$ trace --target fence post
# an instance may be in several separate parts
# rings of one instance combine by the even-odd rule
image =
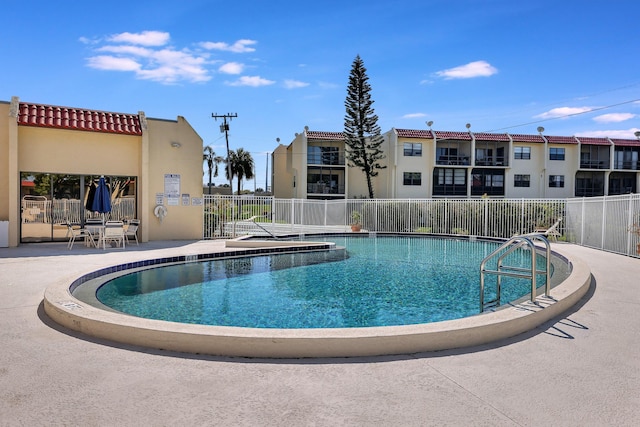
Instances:
[[[292,198],[291,200],[290,211],[290,226],[291,226],[290,230],[292,230],[294,229],[295,217],[295,199]]]
[[[485,198],[484,201],[484,227],[483,234],[484,236],[488,236],[488,200],[489,202],[488,198]]]
[[[328,202],[326,198],[324,201],[324,226],[328,225],[327,224],[327,218]]]
[[[601,241],[601,245],[600,249],[604,249],[605,245],[606,229],[606,211],[607,201],[605,197],[603,197],[602,200],[602,224]]]
[[[582,200],[581,211],[581,222],[580,220],[581,228],[581,232],[580,245],[583,246],[584,244],[584,237],[585,217],[585,199],[583,196]]]
[[[631,231],[633,226],[633,203],[632,197],[633,199],[633,194],[629,194],[628,210],[627,229],[629,231],[627,234],[627,255],[633,255],[632,239],[632,235]]]

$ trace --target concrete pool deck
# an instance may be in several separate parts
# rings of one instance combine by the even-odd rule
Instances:
[[[563,425],[637,425],[640,405],[640,260],[562,243],[562,251],[587,261],[594,276],[591,289],[575,308],[529,332],[491,344],[457,350],[422,353],[412,355],[322,359],[251,359],[190,355],[136,347],[89,338],[54,324],[42,311],[44,288],[56,281],[76,278],[86,271],[120,263],[179,254],[195,254],[224,248],[224,242],[152,242],[122,249],[98,250],[77,246],[69,252],[64,244],[35,244],[0,250],[0,425],[332,425],[471,425],[512,426]]]

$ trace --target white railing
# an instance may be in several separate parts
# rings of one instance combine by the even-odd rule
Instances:
[[[640,236],[638,232],[640,224],[640,194],[630,194],[617,196],[593,197],[567,200],[566,219],[566,231],[567,240],[577,244],[631,256],[640,256]]]
[[[422,233],[449,235],[470,235],[501,238],[506,238],[549,227],[562,217],[559,228],[562,240],[577,244],[636,257],[640,257],[640,234],[632,230],[640,230],[640,194],[629,195],[565,199],[414,199],[373,200],[365,199],[333,200],[277,199],[272,197],[230,196],[205,196],[203,237],[207,239],[236,237],[242,235],[277,236],[350,231],[351,215],[353,211],[360,212],[363,232]]]
[[[77,199],[58,199],[50,200],[43,197],[32,197],[22,200],[22,223],[61,224],[68,222],[75,224],[80,224],[83,210],[85,219],[96,218],[102,218],[102,215],[86,210],[81,200]],[[134,198],[125,197],[113,199],[111,212],[104,215],[106,220],[123,220],[136,218],[135,211],[136,207]]]
[[[363,230],[370,232],[454,234],[507,238],[517,234],[529,233],[538,227],[548,227],[564,214],[566,199],[560,199],[472,199],[457,200],[441,199],[391,199],[387,200],[373,199],[325,200],[279,199],[271,197],[205,196],[204,213],[204,238],[227,238],[244,234],[264,235],[266,230],[274,235],[307,234],[322,232],[341,232],[350,231],[351,217],[354,211],[359,211]],[[254,222],[261,223],[258,228]]]

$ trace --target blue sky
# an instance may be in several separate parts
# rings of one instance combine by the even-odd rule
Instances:
[[[37,0],[25,3],[13,2],[3,5],[3,23],[0,27],[0,100],[18,96],[22,101],[129,113],[144,111],[148,117],[172,119],[183,115],[217,155],[226,155],[224,136],[210,114],[238,113],[230,124],[230,147],[251,151],[256,163],[256,183],[244,183],[244,188],[265,187],[266,153],[277,147],[276,138],[286,145],[307,125],[311,130],[343,131],[346,85],[353,60],[359,53],[368,71],[375,111],[383,132],[393,128],[424,129],[430,120],[436,130],[463,131],[467,122],[475,132],[536,133],[537,126],[545,126],[545,134],[633,138],[640,125],[640,3],[635,0],[485,0],[427,0],[294,2],[290,1],[132,1],[89,2]],[[219,184],[227,182],[222,175],[214,181]]]

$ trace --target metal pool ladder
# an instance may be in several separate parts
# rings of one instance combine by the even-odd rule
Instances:
[[[548,298],[550,295],[550,258],[551,252],[550,245],[546,237],[540,233],[532,233],[512,237],[483,259],[480,266],[480,312],[484,312],[485,309],[500,306],[501,282],[502,276],[531,279],[531,294],[530,298],[531,302],[535,302],[537,292],[536,279],[537,274],[546,274],[545,294]],[[528,248],[531,254],[531,266],[527,268],[514,266],[502,265],[506,256],[523,247]],[[496,298],[485,303],[484,298],[485,274],[493,274],[497,276],[496,291]],[[545,244],[546,270],[537,270],[537,256],[543,256],[538,251],[533,241],[539,241]],[[492,270],[487,269],[486,263],[494,258],[498,255],[497,262],[497,270]]]

